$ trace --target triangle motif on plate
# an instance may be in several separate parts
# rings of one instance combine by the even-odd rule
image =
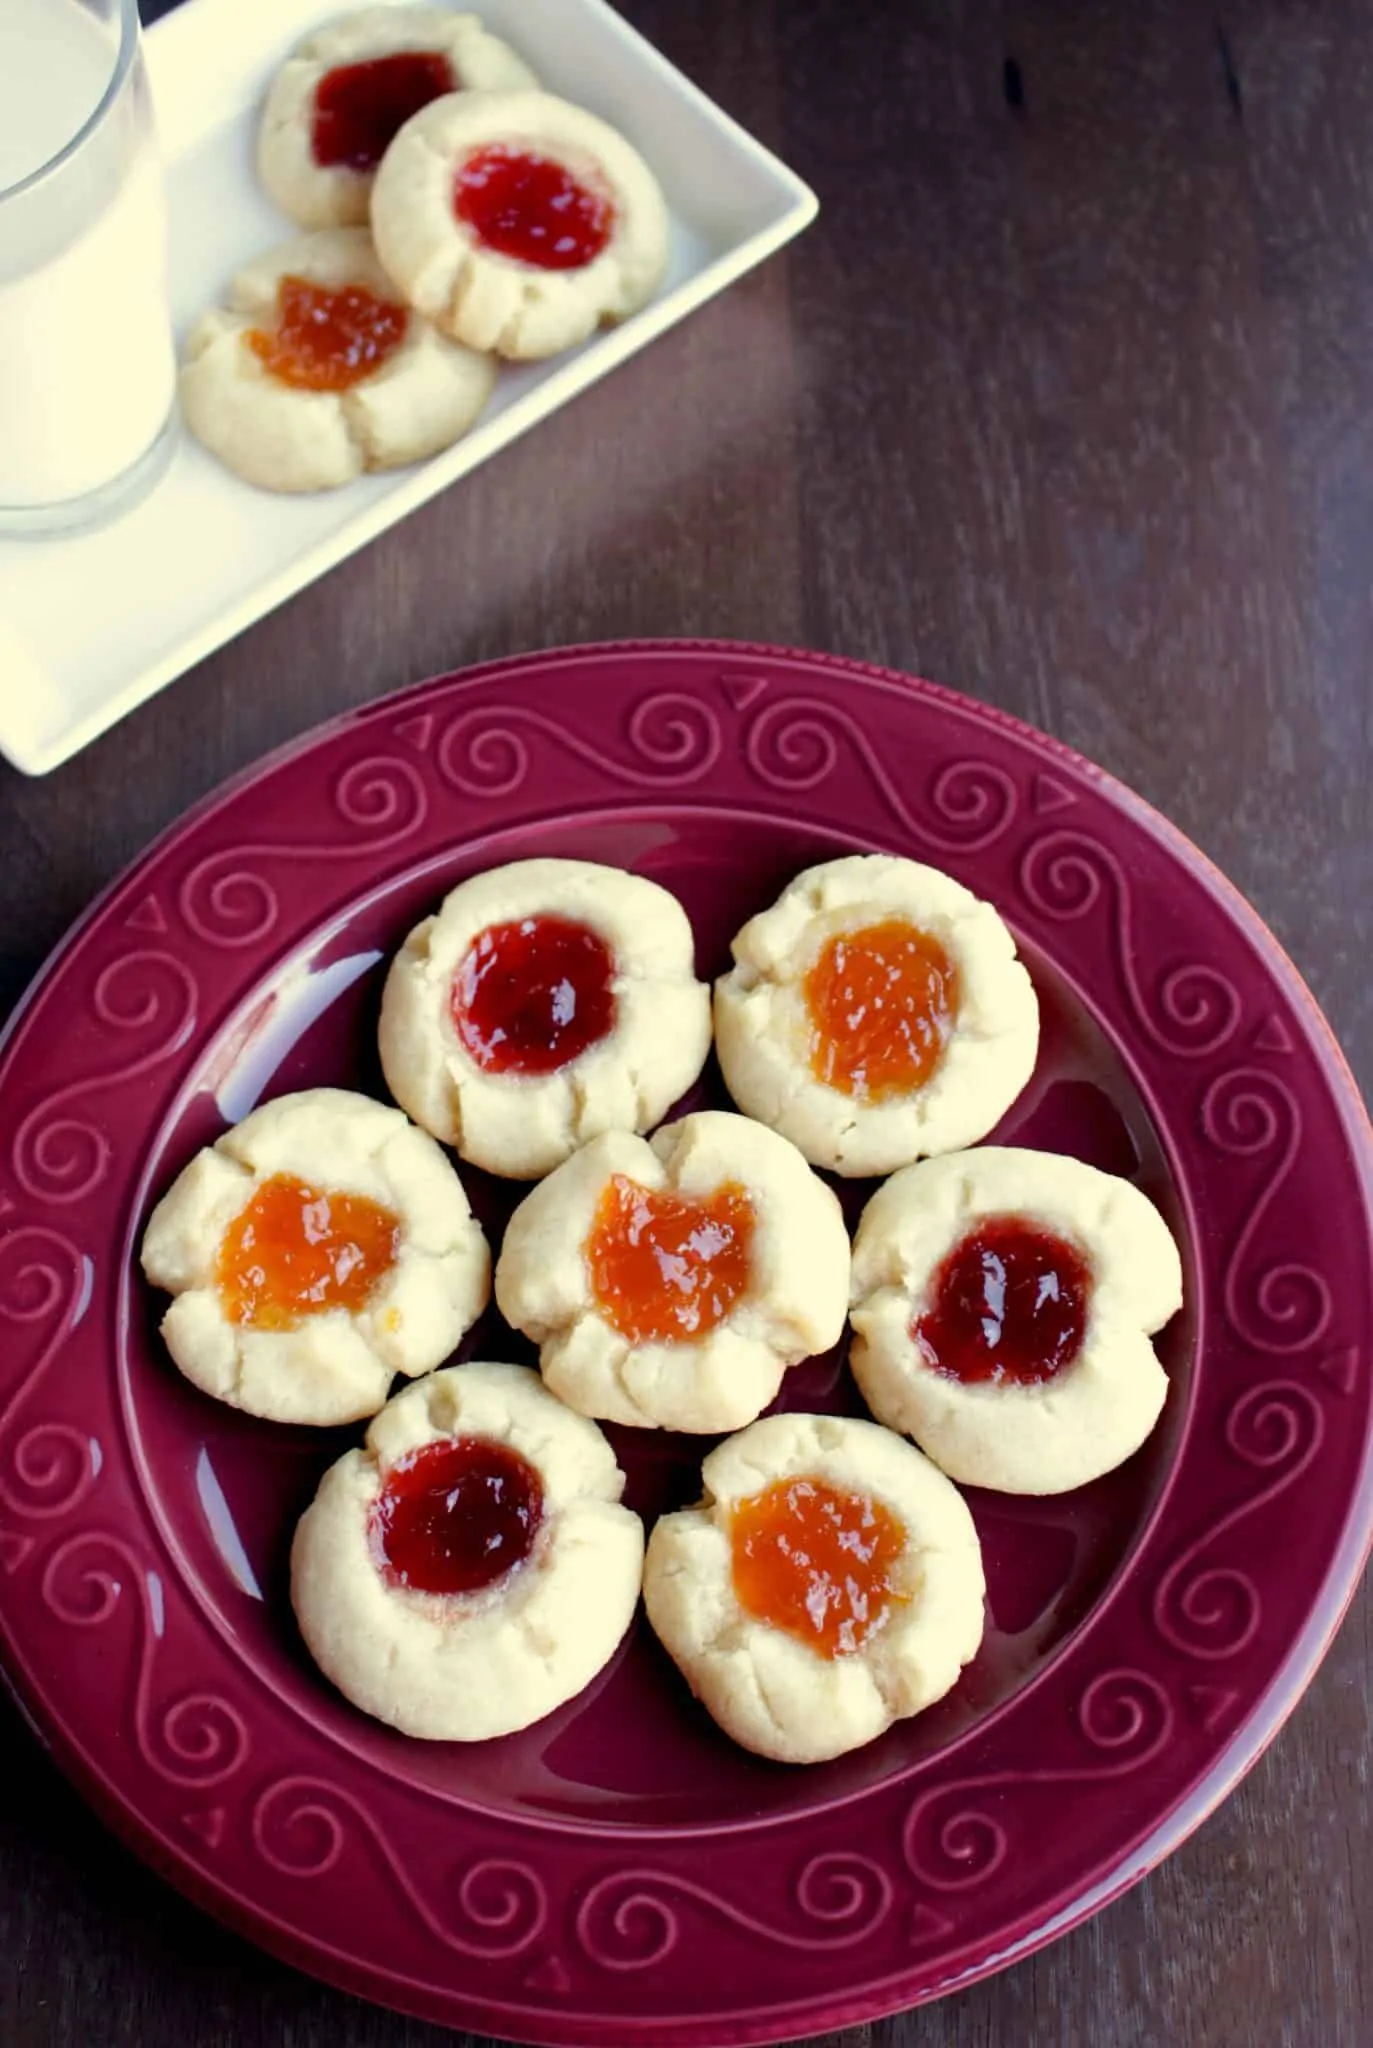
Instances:
[[[431,741],[434,723],[433,714],[425,712],[403,720],[394,729],[396,735],[410,743],[419,752],[427,752]]]
[[[908,1927],[908,1937],[913,1946],[943,1939],[953,1931],[954,1923],[925,1902],[917,1900],[912,1906]]]
[[[525,1989],[560,1994],[566,1993],[570,1986],[570,1978],[565,1967],[557,1956],[550,1954],[541,1959],[522,1980]]]
[[[192,1811],[181,1815],[182,1826],[197,1837],[208,1847],[213,1849],[218,1847],[223,1837],[225,1821],[225,1810],[221,1805],[210,1808]]]
[[[1254,1050],[1290,1054],[1293,1049],[1292,1041],[1286,1026],[1281,1018],[1276,1013],[1269,1016],[1256,1032],[1251,1042]]]
[[[125,921],[126,928],[159,936],[166,935],[167,925],[163,911],[155,896],[151,893],[143,897]]]
[[[1077,800],[1075,793],[1055,777],[1040,771],[1034,778],[1031,794],[1033,813],[1041,816],[1071,807]]]
[[[1329,1353],[1318,1361],[1318,1369],[1324,1379],[1344,1396],[1352,1393],[1358,1376],[1359,1354],[1357,1348],[1352,1346],[1345,1349]]]
[[[718,678],[722,691],[735,710],[742,712],[747,710],[767,688],[769,679],[765,675],[740,671],[725,671]]]
[[[1238,1694],[1232,1689],[1206,1685],[1194,1685],[1188,1688],[1187,1697],[1204,1731],[1209,1734],[1217,1728],[1236,1703]]]

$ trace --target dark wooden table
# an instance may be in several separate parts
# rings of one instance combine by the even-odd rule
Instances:
[[[321,717],[427,673],[542,644],[657,633],[729,635],[829,648],[937,677],[1047,727],[1127,780],[1205,848],[1270,921],[1324,1006],[1365,1085],[1373,1073],[1373,729],[1373,8],[1344,0],[727,0],[629,0],[626,11],[682,67],[819,189],[823,219],[800,243],[534,434],[193,673],[46,782],[0,770],[0,1010],[8,1007],[89,897],[195,797]],[[1367,1586],[1307,1697],[1245,1785],[1163,1869],[1056,1947],[943,2005],[831,2039],[894,2048],[1366,2048],[1373,2039],[1373,1668]],[[306,1981],[220,1931],[133,1862],[83,1809],[11,1711],[0,1707],[0,2040],[15,2047],[418,2048],[443,2037]]]

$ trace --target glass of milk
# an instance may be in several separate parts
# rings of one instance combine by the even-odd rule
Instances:
[[[141,56],[137,0],[0,0],[0,535],[48,535],[94,524],[122,511],[155,482],[170,455],[174,433],[175,363],[167,302],[166,209],[149,93]]]

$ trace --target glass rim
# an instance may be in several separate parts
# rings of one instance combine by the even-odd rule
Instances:
[[[103,122],[121,93],[132,68],[138,48],[140,27],[138,0],[119,0],[120,37],[110,78],[96,105],[78,129],[59,150],[36,168],[14,183],[0,186],[0,206],[28,192],[53,175],[72,159]]]

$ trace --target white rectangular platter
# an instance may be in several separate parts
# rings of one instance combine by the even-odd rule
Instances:
[[[468,438],[428,463],[309,498],[278,498],[243,485],[184,435],[168,472],[144,503],[97,533],[59,540],[0,542],[0,750],[24,773],[48,772],[227,640],[492,455],[771,254],[813,220],[817,202],[808,188],[661,57],[601,0],[475,0],[486,23],[527,57],[549,89],[606,117],[636,144],[664,186],[672,218],[672,262],[660,295],[637,316],[549,363],[505,369],[488,411]],[[179,334],[219,293],[238,263],[293,233],[256,184],[252,160],[256,109],[271,73],[295,39],[348,0],[190,0],[147,34],[147,54],[170,190],[173,315]]]

